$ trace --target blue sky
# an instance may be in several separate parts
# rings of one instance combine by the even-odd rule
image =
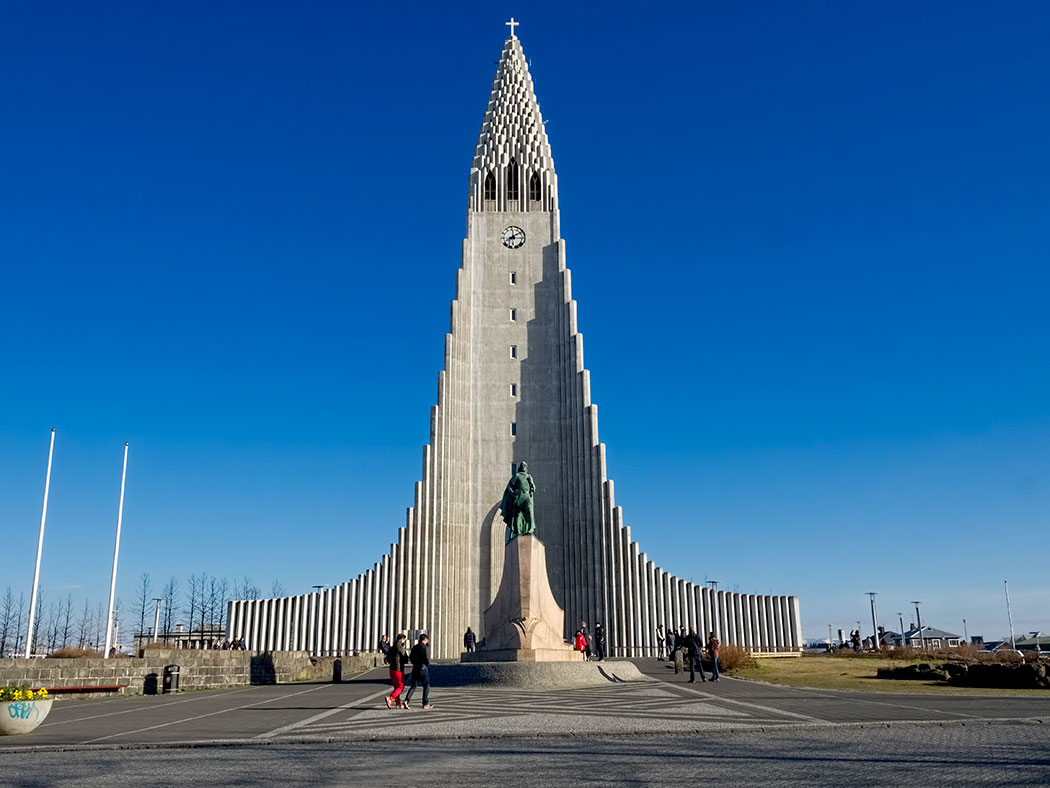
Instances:
[[[1045,537],[1050,516],[1050,331],[1047,219],[1050,197],[1048,6],[1042,3],[774,3],[604,4],[464,3],[453,6],[194,2],[170,6],[123,4],[8,5],[0,41],[4,123],[0,124],[0,527],[7,557],[0,587],[29,591],[50,427],[58,430],[41,584],[48,594],[106,599],[124,440],[131,443],[118,593],[130,604],[138,574],[250,576],[265,590],[278,578],[290,594],[345,580],[369,566],[394,540],[420,471],[464,230],[469,163],[509,16],[518,18],[558,169],[563,229],[610,473],[632,534],[659,565],[686,577],[744,591],[799,594],[807,637],[870,620],[866,591],[877,590],[884,623],[920,598],[925,622],[994,639],[1007,631],[1002,580],[1010,579],[1016,630],[1050,629]]]

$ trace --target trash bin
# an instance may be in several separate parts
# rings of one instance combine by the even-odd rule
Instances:
[[[179,692],[180,676],[180,665],[169,665],[164,667],[163,682],[163,692],[166,694]]]
[[[158,674],[154,672],[145,675],[143,695],[154,695],[158,694]]]

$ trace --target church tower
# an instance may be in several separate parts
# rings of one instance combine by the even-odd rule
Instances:
[[[469,174],[467,224],[435,405],[414,502],[388,554],[356,578],[332,589],[291,598],[231,602],[229,629],[255,649],[305,649],[321,655],[374,649],[381,634],[428,631],[435,658],[458,658],[467,625],[480,633],[481,614],[494,599],[501,577],[506,531],[498,509],[506,483],[519,463],[526,460],[536,483],[536,536],[545,544],[551,589],[564,612],[568,636],[583,621],[604,624],[611,656],[655,656],[657,624],[718,631],[723,643],[737,643],[758,650],[796,650],[802,646],[797,597],[759,596],[704,588],[668,574],[642,553],[622,520],[606,470],[605,448],[598,440],[597,407],[593,404],[559,220],[558,185],[550,145],[513,18],[493,82]]]

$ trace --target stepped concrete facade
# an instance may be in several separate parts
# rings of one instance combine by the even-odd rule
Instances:
[[[715,630],[723,641],[762,651],[797,651],[802,645],[798,597],[754,595],[706,588],[667,573],[642,552],[615,501],[583,353],[565,248],[559,229],[558,185],[549,142],[519,39],[513,33],[503,46],[470,171],[467,226],[436,400],[431,412],[430,442],[424,448],[421,480],[415,484],[414,503],[387,554],[349,582],[314,593],[277,599],[233,601],[229,611],[229,632],[246,638],[249,649],[306,649],[321,655],[376,649],[381,634],[429,632],[435,658],[458,658],[468,624],[484,639],[481,618],[496,596],[503,570],[505,530],[499,511],[503,490],[517,463],[527,460],[536,484],[536,536],[544,543],[551,590],[565,613],[564,635],[569,637],[581,621],[604,624],[611,656],[656,656],[656,625]]]

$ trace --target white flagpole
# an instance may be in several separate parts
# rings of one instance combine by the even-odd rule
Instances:
[[[119,503],[115,545],[108,610],[104,658],[109,658],[113,625],[113,615],[117,567],[125,490],[128,445],[126,441],[124,451],[122,478]]]
[[[48,500],[55,434],[55,428],[51,429],[49,456],[47,467],[43,502],[38,541],[38,546],[30,602],[26,647],[26,658],[31,657],[33,644],[32,636],[34,625],[38,588],[38,584]]]

